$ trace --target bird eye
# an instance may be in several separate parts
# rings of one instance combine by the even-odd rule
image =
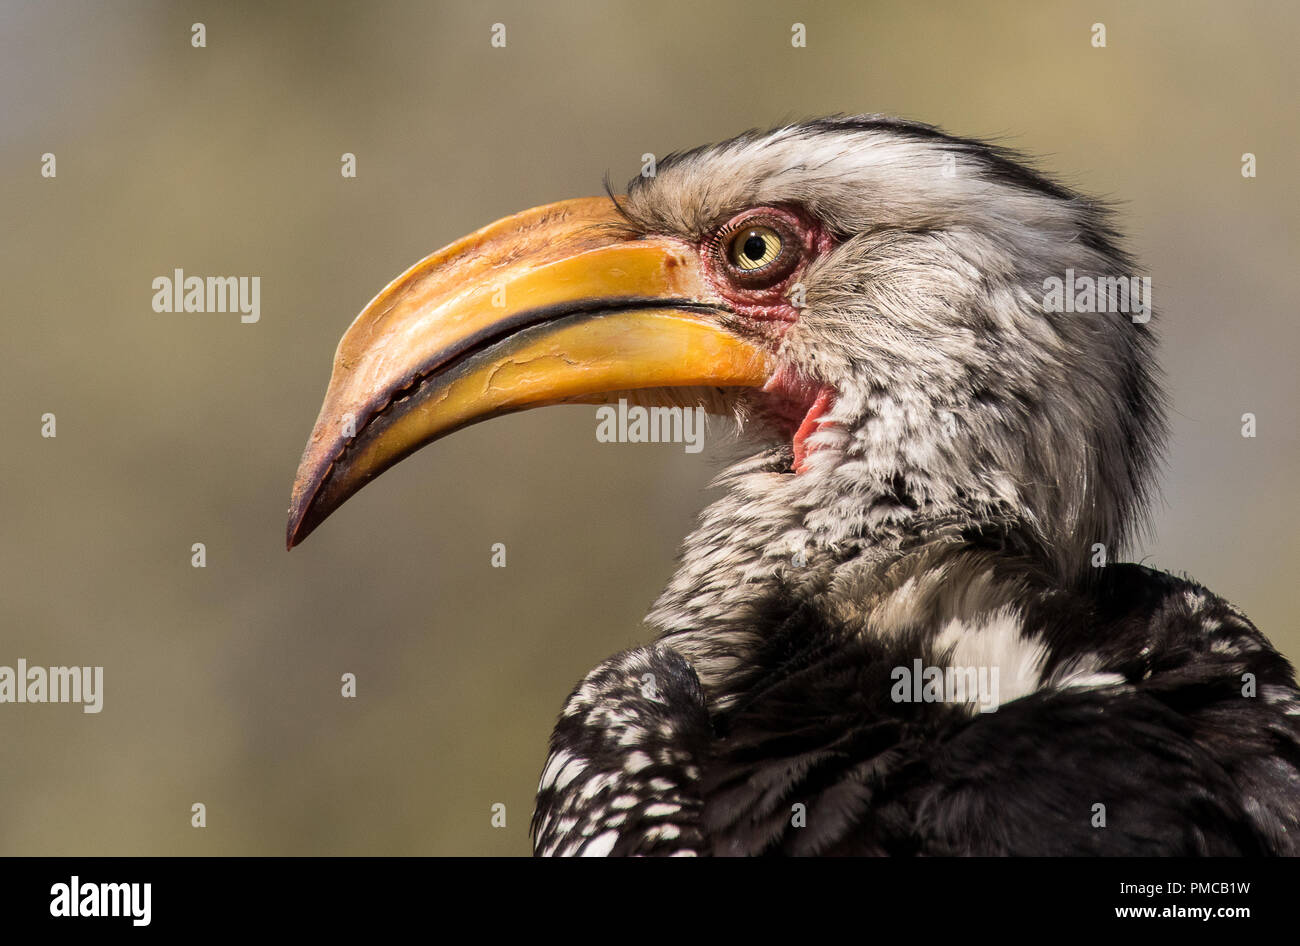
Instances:
[[[730,263],[743,273],[753,273],[767,266],[780,257],[783,247],[782,237],[770,227],[761,225],[741,227],[731,238],[727,250],[727,256]]]
[[[713,232],[708,239],[707,255],[712,271],[734,290],[745,292],[763,292],[782,285],[806,258],[809,239],[797,215],[782,207],[750,208],[739,214]]]

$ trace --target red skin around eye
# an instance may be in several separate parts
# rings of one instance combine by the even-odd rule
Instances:
[[[830,234],[816,221],[795,209],[775,206],[749,208],[713,232],[725,235],[720,243],[714,236],[700,243],[699,251],[706,280],[736,314],[763,324],[770,342],[775,346],[799,317],[798,309],[788,301],[787,294],[802,277],[809,263],[834,245]],[[810,449],[808,441],[834,403],[835,389],[803,376],[790,366],[782,366],[769,380],[763,389],[772,419],[791,430],[794,459],[792,471],[797,474],[805,472]],[[751,222],[778,222],[784,235],[796,239],[797,261],[789,273],[773,284],[759,287],[741,285],[722,257],[728,239]]]
[[[699,248],[706,277],[712,288],[723,296],[737,314],[761,321],[792,323],[798,319],[797,309],[785,298],[791,286],[798,282],[809,262],[832,246],[832,241],[825,229],[799,212],[783,207],[765,206],[746,210],[718,229],[732,235],[749,221],[775,220],[784,224],[787,231],[799,241],[799,260],[789,274],[774,284],[760,288],[744,286],[735,281],[720,254],[725,251],[725,246],[714,247],[711,240],[704,241]]]

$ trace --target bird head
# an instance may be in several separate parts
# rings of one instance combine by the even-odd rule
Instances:
[[[293,547],[366,482],[425,444],[485,418],[543,405],[629,400],[644,405],[694,405],[737,418],[762,451],[729,481],[765,514],[732,507],[757,547],[786,532],[825,549],[938,524],[1011,523],[1040,542],[1058,573],[1078,574],[1093,542],[1115,550],[1130,534],[1162,436],[1159,392],[1153,376],[1151,331],[1125,313],[1061,313],[1044,304],[1044,281],[1067,276],[1117,277],[1134,274],[1108,225],[1105,209],[1034,172],[1004,150],[911,122],[869,116],[800,123],[675,155],[630,183],[626,195],[566,201],[507,217],[438,251],[397,277],[360,313],[339,344],[328,389],[294,484],[287,539]]]

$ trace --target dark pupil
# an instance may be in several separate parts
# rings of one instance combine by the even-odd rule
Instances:
[[[757,234],[750,234],[744,242],[742,249],[743,254],[751,261],[757,261],[763,258],[766,248],[766,244],[763,238]]]

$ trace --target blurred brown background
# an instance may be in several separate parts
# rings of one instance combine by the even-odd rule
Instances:
[[[628,179],[642,159],[795,117],[885,110],[1023,147],[1074,186],[1124,201],[1123,223],[1155,283],[1174,434],[1147,562],[1190,574],[1240,605],[1293,659],[1300,658],[1294,575],[1300,564],[1296,426],[1297,10],[1294,4],[680,2],[562,3],[18,3],[0,2],[0,259],[4,282],[0,568],[0,664],[104,664],[104,712],[86,716],[75,706],[0,705],[0,854],[525,854],[532,799],[552,720],[573,683],[602,658],[646,637],[638,622],[669,573],[719,457],[670,445],[598,445],[592,408],[557,408],[481,424],[417,455],[350,502],[298,551],[282,549],[289,488],[343,328],[380,287],[423,254],[503,214]],[[244,326],[236,315],[153,313],[151,279],[172,272],[262,276],[261,322]],[[341,673],[358,674],[358,699],[339,697]],[[507,543],[508,568],[489,568],[491,543]],[[1258,155],[1258,179],[1242,180],[1241,153]],[[359,178],[340,177],[341,153],[357,154]],[[1258,414],[1258,439],[1240,437],[1240,416]],[[208,805],[208,828],[189,827],[194,801]],[[42,413],[57,414],[57,439],[40,438]],[[39,176],[42,153],[57,154],[57,179]],[[489,47],[492,23],[507,24],[507,48]],[[793,22],[807,24],[808,48],[790,47]],[[207,568],[191,568],[191,544],[207,543]],[[507,804],[508,827],[490,827],[492,803]],[[207,48],[191,48],[191,23],[207,25]],[[1106,24],[1108,48],[1091,48],[1092,23]]]

